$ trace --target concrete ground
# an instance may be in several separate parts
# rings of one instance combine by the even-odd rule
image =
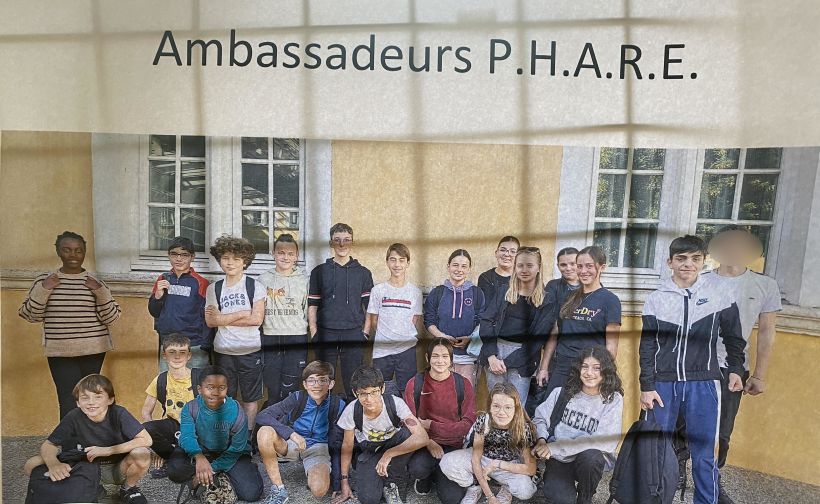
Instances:
[[[723,481],[727,492],[737,504],[766,504],[773,503],[796,504],[820,504],[820,487],[805,484],[735,467],[726,467],[723,473]],[[2,437],[2,469],[3,483],[2,502],[9,504],[24,503],[27,479],[22,472],[22,467],[25,460],[36,453],[43,440],[41,437],[18,437],[14,438]],[[281,464],[282,474],[290,494],[290,503],[297,504],[317,502],[312,496],[306,486],[306,479],[300,464],[294,463]],[[166,479],[154,480],[147,478],[142,481],[140,486],[150,503],[175,503],[179,487]],[[410,489],[406,504],[436,504],[440,502],[433,494],[426,496],[418,496]],[[608,496],[608,486],[609,472],[599,486],[599,491],[594,500],[595,504],[604,504]],[[692,503],[691,479],[684,503]],[[269,481],[260,463],[260,470],[266,483],[266,498]],[[541,503],[545,500],[537,495],[530,502]],[[331,498],[325,497],[320,502],[327,504]],[[678,493],[675,502],[680,502]]]

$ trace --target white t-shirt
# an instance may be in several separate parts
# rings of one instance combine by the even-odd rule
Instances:
[[[417,331],[413,323],[413,317],[422,315],[422,294],[419,288],[409,282],[398,288],[386,282],[374,286],[371,291],[367,313],[378,315],[378,319],[372,357],[377,358],[400,353],[414,347],[417,342]]]
[[[390,439],[399,429],[392,424],[383,399],[382,402],[382,410],[379,416],[374,419],[368,419],[365,413],[362,417],[362,431],[355,430],[354,411],[354,407],[358,400],[355,400],[346,406],[337,423],[338,426],[344,430],[353,430],[357,441],[361,442],[365,441],[378,442]],[[403,421],[412,415],[412,414],[405,402],[400,398],[390,395],[395,404],[397,416]]]
[[[246,355],[261,349],[261,339],[259,326],[220,326],[217,331],[214,343],[215,352],[228,355]],[[249,301],[246,286],[246,277],[243,273],[242,277],[235,285],[229,286],[224,281],[221,292],[221,314],[228,314],[246,310],[252,310],[254,302],[265,299],[266,291],[264,286],[255,280],[254,300]],[[206,294],[206,306],[218,306],[215,291],[216,281],[208,286]]]
[[[749,370],[749,348],[748,341],[754,326],[758,319],[760,314],[779,311],[782,309],[780,292],[777,284],[774,279],[747,269],[746,272],[736,277],[720,276],[716,270],[709,273],[710,280],[722,291],[728,293],[733,301],[737,303],[739,311],[743,337],[746,342],[744,365],[745,369]],[[727,354],[723,341],[719,338],[717,348],[718,362],[721,367],[727,367],[726,358]]]

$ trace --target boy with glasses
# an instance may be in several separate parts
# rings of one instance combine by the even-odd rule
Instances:
[[[331,476],[334,494],[340,490],[340,455],[343,433],[336,424],[344,408],[344,400],[330,392],[334,385],[334,367],[327,362],[313,361],[306,366],[302,374],[304,391],[295,391],[283,400],[263,410],[257,417],[257,438],[259,451],[272,485],[266,504],[284,504],[290,499],[280,473],[278,460],[293,461],[302,461],[311,492],[315,498],[324,497],[331,485]]]
[[[204,312],[206,292],[210,282],[194,271],[191,265],[195,255],[193,242],[189,238],[178,236],[173,238],[168,248],[168,255],[172,270],[161,274],[155,282],[148,303],[148,311],[155,320],[154,327],[159,336],[159,347],[161,352],[164,337],[172,333],[181,334],[188,337],[191,343],[191,357],[187,367],[203,368],[209,364],[209,352],[212,330],[206,325]],[[168,371],[167,362],[159,358],[159,372]]]

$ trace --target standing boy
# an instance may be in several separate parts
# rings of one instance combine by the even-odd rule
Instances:
[[[516,254],[521,242],[514,236],[504,236],[499,242],[495,254],[497,265],[481,274],[478,279],[478,286],[482,289],[485,300],[485,306],[491,306],[496,295],[504,296],[509,286],[509,282],[513,271]]]
[[[409,247],[401,243],[393,243],[387,250],[386,260],[390,275],[388,281],[375,285],[372,290],[367,310],[370,320],[370,327],[376,327],[372,357],[374,367],[380,370],[388,381],[387,392],[400,396],[408,380],[417,372],[416,357],[416,345],[422,318],[422,293],[418,287],[407,282],[406,274],[410,259]]]
[[[194,487],[227,484],[224,477],[217,477],[221,473],[225,473],[238,499],[253,502],[262,496],[263,484],[260,474],[252,460],[246,416],[236,400],[228,396],[229,379],[225,371],[217,366],[209,366],[201,371],[198,387],[199,396],[186,404],[181,411],[181,427],[178,447],[173,452],[168,462],[168,475],[170,480],[179,483],[190,483]]]
[[[340,452],[343,434],[337,423],[345,405],[343,399],[329,392],[335,386],[333,365],[320,361],[313,361],[304,368],[302,384],[305,391],[295,391],[285,399],[263,410],[257,417],[258,432],[257,436],[259,452],[272,483],[268,504],[285,504],[289,498],[279,470],[278,459],[303,462],[309,488],[314,497],[321,498],[326,494],[332,483],[334,494],[340,490]]]
[[[344,502],[352,496],[349,481],[354,442],[358,444],[359,452],[357,458],[355,476],[356,498],[362,504],[378,504],[383,496],[388,504],[401,504],[400,491],[408,482],[407,464],[413,452],[426,446],[428,439],[427,433],[402,399],[391,395],[384,395],[384,380],[378,369],[363,365],[355,371],[352,377],[352,385],[357,399],[346,407],[337,425],[345,431],[341,455],[341,493],[333,500],[333,504]]]
[[[695,504],[713,504],[717,501],[719,476],[715,456],[721,398],[721,374],[718,364],[716,344],[719,336],[727,349],[728,391],[742,391],[743,353],[744,344],[737,305],[722,291],[706,279],[699,277],[706,254],[706,245],[699,237],[689,235],[674,239],[670,245],[667,264],[673,273],[645,301],[642,320],[643,324],[640,345],[640,364],[641,408],[654,409],[656,420],[665,431],[674,432],[679,413],[685,419],[687,436],[692,457],[695,488]]]
[[[307,275],[297,267],[298,253],[298,245],[291,234],[281,234],[274,242],[273,254],[276,267],[260,275],[258,280],[266,289],[266,301],[265,316],[262,327],[263,381],[268,393],[266,406],[277,403],[298,388],[299,375],[306,364],[308,347],[307,326]]]
[[[311,338],[316,344],[316,359],[336,365],[338,359],[345,395],[351,397],[351,377],[353,370],[363,362],[365,347],[368,341],[369,323],[366,319],[365,312],[373,284],[371,272],[351,256],[353,245],[353,230],[348,224],[338,223],[330,228],[330,243],[334,256],[312,270],[310,277],[308,304],[308,321]]]
[[[153,441],[152,450],[162,461],[167,461],[177,444],[176,436],[180,428],[180,413],[184,405],[194,399],[196,382],[192,384],[192,370],[186,366],[191,360],[190,341],[185,335],[170,333],[163,340],[162,356],[169,369],[161,373],[153,379],[146,390],[146,397],[141,413],[143,424]],[[167,476],[165,465],[150,472],[153,479]],[[162,419],[153,420],[153,412],[158,402],[162,410]]]
[[[252,278],[245,275],[244,270],[249,267],[255,256],[254,246],[246,239],[222,235],[209,250],[227,276],[207,288],[205,315],[207,326],[218,328],[214,343],[216,363],[227,372],[229,386],[228,395],[236,398],[238,389],[241,393],[241,403],[249,422],[252,426],[258,407],[257,403],[262,397],[262,364],[261,343],[259,327],[264,318],[265,288]]]
[[[191,341],[189,367],[203,368],[209,364],[209,349],[212,330],[206,324],[204,311],[206,292],[209,282],[203,277],[195,272],[191,264],[195,256],[194,243],[188,238],[179,236],[173,238],[168,249],[168,255],[172,271],[162,273],[155,282],[148,303],[149,312],[155,320],[154,327],[159,336],[159,344],[161,350],[164,337],[172,333],[182,334]],[[168,371],[168,363],[160,358],[159,372]]]
[[[77,407],[64,417],[40,448],[40,455],[30,458],[25,465],[25,474],[40,478],[44,476],[40,465],[45,464],[47,471],[46,475],[53,483],[72,476],[73,467],[57,457],[66,455],[67,450],[80,449],[86,453],[80,463],[90,462],[100,465],[100,480],[104,483],[120,484],[120,501],[129,504],[147,504],[147,500],[136,485],[149,469],[151,437],[139,422],[124,408],[115,404],[115,395],[113,385],[109,379],[99,374],[92,374],[83,378],[74,386],[73,393]],[[66,496],[68,501],[83,500],[82,496]]]

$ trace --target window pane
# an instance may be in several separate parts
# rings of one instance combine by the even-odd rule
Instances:
[[[602,170],[611,170],[615,169],[620,170],[627,170],[628,154],[628,149],[624,148],[602,148],[600,154],[600,159],[599,168]]]
[[[654,257],[657,234],[657,224],[637,224],[629,224],[626,231],[626,238],[624,254],[624,267],[641,268],[652,268],[654,265]]]
[[[752,175],[746,174],[743,180],[743,185],[741,189],[741,194],[738,219],[745,220],[772,220],[778,175]]]
[[[151,135],[149,143],[149,156],[175,156],[176,152],[176,137],[173,135]]]
[[[299,240],[299,216],[298,212],[282,211],[276,211],[274,214],[274,239],[284,233],[291,234],[298,243]]]
[[[628,217],[633,218],[659,219],[659,214],[662,181],[662,175],[633,175],[631,180],[630,197],[628,213]]]
[[[161,203],[175,203],[175,161],[155,161],[153,160],[149,162],[149,201]]]
[[[274,138],[274,159],[283,160],[299,160],[299,139],[284,139]]]
[[[771,226],[764,225],[760,226],[748,226],[749,231],[753,234],[759,238],[763,246],[763,257],[766,258],[769,241],[769,238],[771,230]]]
[[[200,252],[205,252],[205,209],[180,208],[180,235],[191,239],[194,245],[195,251]]]
[[[273,168],[273,197],[274,199],[273,206],[280,207],[299,207],[299,167],[296,165],[275,165]]]
[[[593,237],[593,244],[602,248],[606,254],[609,266],[618,266],[619,258],[620,232],[621,225],[618,223],[602,223],[596,222]]]
[[[157,208],[153,207],[149,209],[149,249],[166,251],[172,239],[175,235],[175,217],[173,208]]]
[[[665,158],[665,149],[634,149],[633,170],[639,171],[642,170],[663,170]]]
[[[242,206],[268,206],[268,165],[264,165],[243,163],[242,168]]]
[[[695,234],[700,237],[708,244],[711,239],[724,224],[709,224],[699,223],[697,225]]]
[[[713,169],[737,169],[740,153],[740,149],[706,149],[705,154],[704,169],[708,170]]]
[[[736,179],[736,175],[725,175],[704,173],[702,181],[698,217],[706,219],[731,219],[733,206]]]
[[[626,175],[604,174],[599,174],[596,202],[596,217],[623,217],[623,206],[625,194],[625,187]]]
[[[241,141],[242,158],[251,159],[268,159],[268,139],[260,137],[243,137]]]
[[[269,243],[269,215],[267,211],[254,211],[242,210],[242,236],[250,241],[254,246],[258,254],[265,254],[270,252]]]
[[[778,148],[751,148],[746,151],[745,169],[780,169],[781,157],[782,149]]]
[[[205,136],[182,136],[181,141],[181,156],[186,157],[196,157],[205,158]]]
[[[183,161],[181,164],[181,182],[180,187],[181,189],[180,202],[186,204],[205,204],[206,200],[206,194],[205,187],[206,183],[205,170],[205,162],[193,162]]]

